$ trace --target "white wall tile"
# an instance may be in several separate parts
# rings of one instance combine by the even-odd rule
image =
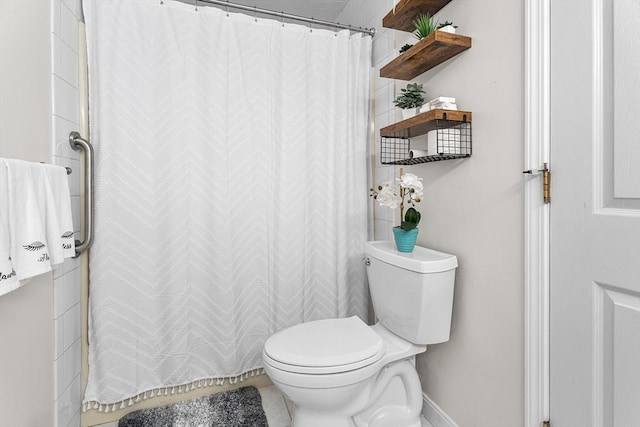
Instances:
[[[52,33],[56,34],[60,34],[60,16],[61,0],[51,0],[51,29]]]
[[[78,90],[57,76],[52,75],[53,99],[53,114],[66,119],[77,124],[79,121],[79,99]]]
[[[64,341],[64,315],[54,319],[54,361],[60,358],[66,348]]]
[[[64,306],[64,293],[66,289],[66,283],[67,275],[63,275],[54,279],[54,285],[53,283],[54,291],[54,320],[62,316],[66,310]]]
[[[81,391],[81,376],[78,374],[74,379],[71,385],[70,384],[71,393],[72,411],[75,413],[79,413],[81,408],[81,398],[82,400]]]
[[[73,350],[73,346],[71,348],[65,351],[62,357],[63,365],[63,374],[61,384],[63,388],[67,389],[73,380],[75,371],[75,367],[73,365],[75,359]]]
[[[67,7],[73,14],[76,18],[77,21],[80,18],[81,14],[81,4],[80,0],[62,0],[63,4],[67,6]]]
[[[69,422],[68,427],[80,427],[81,425],[80,418],[81,412],[79,411],[77,411],[71,421]],[[72,396],[72,400],[73,402],[73,398]]]
[[[375,220],[375,224],[374,237],[375,240],[391,240],[391,228],[394,226],[390,222],[383,220]]]
[[[72,149],[69,142],[69,134],[73,131],[78,131],[79,127],[76,123],[57,116],[53,116],[53,148],[52,153],[56,156],[70,159],[79,160],[80,156],[80,152]],[[74,170],[74,173],[79,173],[79,170]]]
[[[53,72],[75,88],[78,88],[78,53],[70,48],[66,43],[59,42],[59,51],[56,56],[57,60]],[[58,39],[55,35],[54,38]]]
[[[388,31],[383,31],[378,34],[374,37],[373,46],[373,55],[372,60],[374,64],[382,63],[384,59],[388,57],[390,50],[389,48],[392,43],[395,47],[395,40],[392,34]]]
[[[62,395],[67,386],[64,383],[64,354],[54,361],[54,377],[55,391],[54,400],[58,400]]]
[[[72,272],[64,275],[54,280],[54,318],[59,318],[60,317],[80,301],[80,286],[79,279],[75,279],[80,273],[75,274],[75,270]]]
[[[67,44],[73,51],[78,52],[78,21],[73,11],[64,3],[62,3],[60,9],[60,36],[63,42]]]
[[[60,277],[64,274],[65,274],[64,268],[64,264],[57,264],[57,265],[53,267],[53,278],[56,279]]]
[[[50,53],[51,63],[51,72],[54,73],[60,68],[60,44],[62,43],[59,37],[52,32],[51,37],[51,49]]]
[[[73,379],[79,376],[81,372],[81,339],[77,339],[72,345],[69,350],[66,350],[70,353],[71,363],[71,369],[72,367],[71,375]]]
[[[80,273],[79,269],[80,265],[80,259],[78,258],[67,258],[64,263],[63,266],[64,266],[65,274],[70,272],[74,272],[74,273],[77,277],[78,278],[75,277],[71,280],[80,280]],[[79,237],[77,234],[75,237],[77,240]],[[75,228],[75,223],[74,226]]]
[[[80,302],[81,275],[80,269],[77,269],[67,274],[69,283],[68,291],[69,293],[67,297],[70,303],[68,307],[69,308]]]
[[[79,303],[63,314],[63,337],[64,337],[63,341],[64,349],[68,349],[72,344],[80,338],[80,305]]]
[[[73,407],[71,397],[71,388],[67,387],[63,392],[61,396],[56,400],[55,405],[55,427],[67,427],[72,418],[74,414],[72,409]]]

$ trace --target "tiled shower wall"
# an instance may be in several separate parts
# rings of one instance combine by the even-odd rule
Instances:
[[[391,79],[380,78],[379,69],[398,55],[395,49],[395,34],[393,30],[382,27],[382,19],[394,6],[394,0],[349,0],[336,22],[346,23],[357,26],[377,29],[373,41],[373,59],[372,57],[375,90],[374,107],[374,132],[371,152],[374,162],[370,185],[372,187],[393,179],[395,175],[395,167],[382,165],[377,154],[379,147],[379,130],[384,127],[397,121],[396,114],[396,109],[393,104],[395,96],[395,81]],[[374,204],[374,240],[392,240],[392,229],[397,211]]]
[[[76,228],[76,239],[79,239],[80,215],[80,160],[79,153],[71,149],[68,140],[69,132],[80,130],[78,62],[78,22],[81,18],[81,9],[80,0],[51,0],[51,56],[52,72],[51,76],[52,98],[52,162],[58,165],[70,167],[73,171],[69,178],[70,191],[72,202],[73,223]],[[54,382],[54,427],[80,426],[81,391],[81,323],[80,288],[81,279],[79,259],[67,259],[64,264],[54,269],[54,352],[53,356]]]

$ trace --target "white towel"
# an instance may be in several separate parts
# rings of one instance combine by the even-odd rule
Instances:
[[[7,165],[2,161],[0,161],[0,296],[18,288],[20,284],[11,259],[9,229],[8,204],[9,200],[8,193],[8,184]]]
[[[75,248],[69,191],[66,170],[62,167],[10,159],[0,159],[0,296],[17,288],[31,277],[51,271],[52,266],[63,262],[65,258],[75,256]]]
[[[66,258],[75,256],[75,244],[71,208],[71,201],[66,170],[64,167],[46,164],[40,164],[41,168],[44,170],[45,180],[47,187],[46,213],[47,240],[49,244],[51,264],[55,265],[62,262]]]
[[[13,266],[17,274],[18,279],[22,280],[51,271],[49,249],[47,245],[45,216],[46,210],[46,188],[43,171],[39,164],[20,160],[6,159],[4,161],[7,167],[8,183],[8,202],[10,250]]]

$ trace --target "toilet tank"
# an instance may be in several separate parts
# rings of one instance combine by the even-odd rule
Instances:
[[[450,335],[454,287],[455,270],[458,264],[456,256],[417,246],[411,254],[398,252],[393,241],[375,241],[366,243],[368,281],[376,317],[381,324],[394,333],[411,342],[422,345],[440,343],[449,340]]]

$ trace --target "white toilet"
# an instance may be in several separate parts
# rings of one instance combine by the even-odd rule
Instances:
[[[294,404],[293,427],[420,427],[420,415],[422,407],[422,394],[420,382],[414,365],[415,355],[424,352],[427,344],[441,343],[449,340],[454,286],[454,278],[457,261],[455,256],[416,246],[413,253],[399,253],[391,241],[367,242],[367,270],[372,299],[378,323],[370,327],[357,317],[314,321],[290,327],[271,336],[265,344],[263,355],[265,370],[273,382]]]

